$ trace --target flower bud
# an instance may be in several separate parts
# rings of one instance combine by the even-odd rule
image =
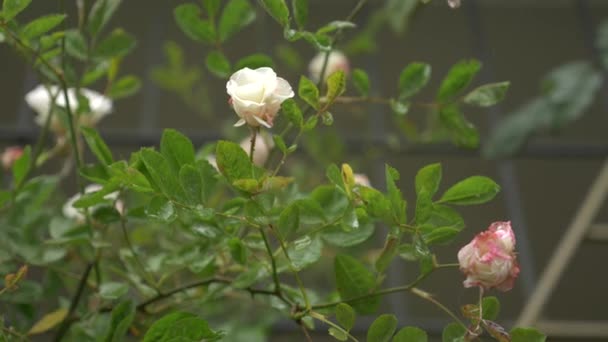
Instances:
[[[11,168],[15,161],[19,159],[23,154],[23,148],[20,146],[10,146],[12,147],[7,147],[2,154],[1,159],[2,165],[5,170],[9,170]]]
[[[348,58],[341,52],[336,50],[332,50],[329,55],[326,68],[324,75],[324,78],[326,78],[330,75],[340,70],[348,75],[350,70],[350,66]],[[322,71],[326,53],[324,52],[320,52],[312,59],[309,65],[309,74],[312,81],[318,82],[321,76]]]
[[[268,128],[272,127],[274,118],[278,112],[283,101],[294,96],[294,92],[288,82],[282,78],[278,77],[274,71],[268,67],[263,67],[256,69],[244,68],[234,73],[230,78],[226,86],[227,92],[230,96],[229,102],[240,119],[234,126],[240,126],[247,124],[252,127],[264,126]]]
[[[510,222],[493,222],[486,231],[480,233],[468,244],[458,251],[458,258],[461,271],[468,277],[463,283],[465,287],[473,287],[477,286],[487,289],[496,288],[502,291],[507,291],[511,289],[519,273],[519,267],[514,250],[515,246],[515,237]]]
[[[42,85],[38,86],[25,95],[25,100],[28,104],[37,114],[35,121],[39,126],[44,126],[50,112],[52,101],[55,98],[55,105],[59,107],[66,107],[65,97],[60,87],[56,86],[52,86],[46,87]],[[86,126],[93,126],[104,117],[112,112],[113,106],[112,101],[105,96],[95,91],[84,88],[79,90],[80,94],[88,100],[89,112],[80,113],[80,119],[78,124]],[[71,113],[75,113],[79,105],[76,90],[70,87],[67,91]],[[51,128],[54,132],[59,133],[65,132],[61,119],[55,111],[51,123]]]
[[[371,183],[368,176],[364,174],[359,173],[355,173],[354,176],[354,183],[358,185],[367,187],[371,187]]]
[[[253,156],[253,163],[259,167],[263,167],[268,159],[271,151],[274,146],[274,142],[266,137],[262,134],[257,134],[256,137]],[[248,156],[250,151],[251,145],[251,137],[242,140],[240,145],[246,152]]]
[[[456,8],[460,7],[461,3],[461,0],[447,0],[448,4],[451,8]]]

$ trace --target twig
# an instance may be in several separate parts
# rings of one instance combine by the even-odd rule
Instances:
[[[86,285],[88,277],[91,271],[94,266],[95,262],[90,262],[87,266],[79,282],[77,290],[73,298],[72,298],[69,310],[63,321],[61,323],[53,340],[54,342],[59,342],[68,330],[70,326],[73,321],[72,317],[74,314],[78,306]]]

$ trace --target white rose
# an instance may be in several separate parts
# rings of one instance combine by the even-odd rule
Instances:
[[[259,133],[256,137],[254,153],[253,154],[253,163],[258,166],[262,167],[266,162],[274,145],[273,141]],[[246,151],[247,155],[249,155],[251,144],[251,137],[241,140],[240,146]]]
[[[329,55],[325,73],[325,78],[339,70],[343,71],[346,74],[348,74],[350,70],[349,59],[341,52],[336,50],[332,50]],[[311,79],[315,82],[319,81],[323,66],[325,58],[326,52],[320,52],[312,59],[309,65],[309,74]]]
[[[369,187],[371,187],[371,183],[368,176],[364,174],[358,173],[356,173],[352,176],[354,176],[354,180],[355,184],[362,186]]]
[[[278,77],[274,71],[268,67],[262,67],[254,70],[247,68],[242,69],[234,73],[230,78],[226,86],[227,92],[231,97],[229,101],[240,119],[234,126],[241,126],[245,124],[254,127],[264,126],[270,128],[276,115],[280,108],[281,103],[285,100],[294,96],[294,92],[288,82],[282,78]]]
[[[84,210],[74,207],[73,205],[81,196],[80,192],[68,199],[68,200],[63,206],[62,210],[63,214],[66,218],[72,219],[80,222],[84,222],[85,218],[84,214]],[[91,184],[85,187],[85,193],[91,193],[96,192],[102,189],[102,186],[98,184]],[[119,200],[114,204],[117,211],[122,214],[124,211],[124,203]],[[112,193],[105,195],[103,199],[115,201],[118,196],[118,192],[112,192]],[[90,209],[94,209],[94,207]]]
[[[50,112],[52,98],[55,98],[55,105],[61,107],[66,107],[65,98],[60,87],[56,86],[49,86],[48,88],[42,85],[38,86],[25,95],[25,100],[28,104],[37,114],[35,121],[38,125],[43,126]],[[79,93],[89,101],[89,107],[91,111],[88,113],[81,113],[79,123],[88,126],[93,126],[104,117],[112,112],[113,105],[111,100],[105,96],[93,90],[82,88]],[[78,102],[75,88],[68,88],[68,98],[71,112],[74,113],[78,107]],[[56,131],[62,131],[63,129],[59,119],[55,113],[51,127]]]
[[[448,5],[452,8],[456,8],[460,7],[461,3],[461,0],[448,0]]]

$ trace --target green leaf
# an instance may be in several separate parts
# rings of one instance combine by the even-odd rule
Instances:
[[[239,238],[235,237],[228,240],[228,245],[232,258],[238,263],[242,265],[247,265],[247,259],[248,253],[247,249],[243,243]]]
[[[239,70],[247,67],[251,69],[256,69],[262,67],[269,67],[274,68],[274,63],[272,58],[267,55],[260,53],[256,53],[242,58],[236,63],[235,70]]]
[[[174,204],[164,198],[160,197],[154,197],[150,202],[146,208],[145,213],[149,218],[163,222],[168,223],[174,221],[177,217]]]
[[[284,140],[280,135],[275,135],[277,134],[273,135],[273,140],[277,148],[285,155],[289,154],[288,149]]]
[[[356,313],[354,309],[349,305],[345,303],[341,303],[336,306],[335,310],[336,318],[339,323],[346,331],[350,331],[354,326],[356,318]]]
[[[422,189],[426,189],[427,193],[431,197],[436,193],[439,187],[441,181],[442,175],[442,169],[441,164],[435,163],[426,166],[420,169],[417,174],[415,178],[415,183],[416,193],[419,194]]]
[[[351,75],[353,84],[360,95],[365,97],[369,95],[370,87],[370,83],[369,78],[367,74],[364,70],[360,69],[354,69]]]
[[[82,33],[78,30],[74,29],[65,31],[65,50],[67,54],[79,60],[84,61],[88,58],[88,48],[87,43]]]
[[[369,239],[373,235],[375,228],[373,222],[360,222],[358,215],[359,210],[352,213],[356,215],[354,218],[359,225],[357,228],[352,227],[352,223],[348,224],[344,221],[338,224],[323,229],[322,236],[325,241],[334,246],[343,247],[350,247],[361,244]],[[353,218],[351,213],[350,218]]]
[[[136,41],[134,37],[121,29],[115,29],[111,34],[99,43],[94,52],[94,57],[101,59],[106,59],[119,58],[124,56],[128,54],[136,45]]]
[[[23,38],[27,40],[35,38],[41,35],[46,33],[54,28],[60,24],[65,19],[66,15],[64,14],[51,14],[36,19],[28,23],[23,29],[21,34]]]
[[[326,96],[328,103],[332,103],[336,98],[343,94],[346,89],[346,76],[343,70],[338,70],[327,77],[326,84],[327,82],[327,92]]]
[[[444,127],[448,129],[453,142],[458,145],[467,148],[476,148],[479,144],[479,134],[473,124],[466,120],[466,119],[456,106],[451,105],[440,108],[440,120]]]
[[[319,91],[316,85],[309,79],[302,75],[299,82],[298,91],[298,96],[306,102],[313,108],[318,109],[319,105]]]
[[[535,329],[531,328],[513,328],[510,332],[512,342],[546,342],[546,336],[540,332]]]
[[[384,13],[386,14],[388,23],[392,29],[395,33],[400,34],[404,33],[409,24],[411,15],[412,15],[421,1],[419,0],[388,0],[385,2]]]
[[[459,62],[452,67],[441,83],[437,96],[437,102],[446,103],[450,101],[468,86],[481,67],[481,63],[479,61],[471,59],[473,60],[464,60]]]
[[[315,263],[320,260],[323,246],[321,239],[317,236],[311,237],[307,235],[295,241],[287,247],[288,254],[291,260],[291,262],[295,270],[299,271]]]
[[[132,322],[135,316],[135,306],[131,300],[122,302],[115,307],[114,308],[111,313],[111,319],[110,326],[107,333],[106,337],[104,338],[104,342],[119,342],[124,340],[126,334],[128,329]]]
[[[23,150],[23,154],[13,163],[12,168],[13,181],[15,185],[15,188],[19,188],[25,179],[30,169],[31,163],[31,146],[26,146]]]
[[[337,289],[342,300],[347,301],[359,314],[370,314],[376,311],[380,303],[380,297],[373,297],[352,301],[350,299],[371,293],[374,291],[376,284],[374,275],[368,270],[359,261],[348,255],[341,254],[336,256],[334,263],[334,267]]]
[[[230,182],[241,179],[251,178],[253,175],[253,166],[249,159],[249,157],[245,151],[236,143],[227,141],[219,141],[216,146],[216,152],[217,164],[220,171]]]
[[[281,213],[279,217],[278,226],[279,231],[281,236],[284,240],[288,240],[290,236],[294,234],[298,230],[300,222],[300,218],[299,207],[293,204],[286,207]]]
[[[340,341],[346,341],[348,340],[348,336],[345,332],[334,327],[330,327],[328,330],[329,335]]]
[[[88,18],[88,28],[89,32],[93,37],[97,36],[110,19],[120,4],[122,0],[97,0],[91,8]]]
[[[308,0],[292,0],[292,9],[294,18],[297,25],[300,30],[304,28],[308,20],[309,13],[308,6]]]
[[[176,7],[174,11],[174,16],[177,23],[181,30],[190,38],[196,41],[207,43],[213,43],[216,39],[216,33],[212,24],[207,20],[201,20],[201,10],[197,5],[190,3],[182,4]]]
[[[114,162],[110,148],[106,144],[96,130],[89,127],[82,126],[81,129],[82,133],[86,140],[87,144],[93,153],[102,164],[107,166]]]
[[[500,82],[498,83],[494,83],[483,85],[475,89],[469,93],[464,97],[463,101],[468,104],[481,107],[489,107],[501,102],[504,98],[511,82]]]
[[[393,315],[388,314],[384,314],[377,317],[371,325],[367,333],[367,342],[389,342],[396,329],[397,325],[397,318]]]
[[[284,0],[259,0],[264,8],[281,26],[286,27],[289,25],[289,10]]]
[[[223,53],[219,51],[214,50],[209,53],[206,58],[206,65],[208,70],[215,75],[220,78],[224,79],[230,76],[231,71],[231,67],[230,63]]]
[[[402,70],[399,80],[399,85],[398,89],[399,93],[399,100],[402,101],[406,100],[417,93],[428,84],[431,76],[431,66],[425,63],[414,62],[410,64]]]
[[[281,107],[283,113],[292,124],[300,130],[303,126],[303,117],[302,112],[296,102],[292,99],[287,99],[282,103]]]
[[[460,205],[466,205],[481,204],[492,200],[500,190],[500,186],[491,179],[484,176],[471,176],[457,183],[448,189],[437,203],[446,203]]]
[[[436,244],[446,244],[450,242],[460,233],[461,229],[450,227],[441,227],[432,229],[430,232],[423,232],[423,239],[427,245]]]
[[[181,341],[185,342],[198,341],[216,341],[222,338],[223,333],[214,331],[210,329],[207,322],[193,314],[182,312],[175,312],[167,315],[153,323],[143,338],[143,342],[176,342]]]
[[[148,179],[169,198],[184,199],[185,196],[178,180],[178,172],[166,158],[161,154],[149,148],[144,148],[140,153],[140,157],[144,164],[150,178]]]
[[[444,329],[442,333],[442,342],[465,342],[465,338],[464,338],[466,331],[464,327],[459,324],[455,323],[449,323]]]
[[[220,41],[224,42],[233,35],[252,23],[255,19],[256,15],[255,11],[250,4],[248,0],[230,0],[224,8],[220,18],[218,31],[219,33]]]
[[[428,338],[427,333],[423,330],[419,328],[415,327],[405,327],[400,329],[398,333],[393,338],[392,342],[427,342]]]
[[[128,285],[124,283],[112,282],[107,282],[100,285],[99,294],[101,298],[109,300],[113,300],[117,299],[121,297],[127,293],[129,289]]]
[[[215,17],[219,12],[219,8],[220,10],[222,0],[203,0],[203,3],[207,12],[207,14],[211,17]]]
[[[2,15],[5,21],[9,21],[17,15],[28,7],[32,0],[3,0]]]
[[[136,93],[141,87],[141,82],[139,78],[133,75],[128,75],[119,79],[113,83],[108,93],[109,96],[114,99],[118,99],[128,97]]]
[[[500,303],[497,298],[493,296],[488,296],[490,297],[484,297],[482,301],[482,315],[483,319],[490,320],[494,320],[498,317],[500,310]]]
[[[386,181],[387,191],[387,197],[391,204],[391,210],[393,218],[396,223],[407,223],[406,208],[406,203],[403,197],[401,192],[397,186],[396,181],[399,180],[399,173],[394,169],[388,165],[386,165],[385,170]]]
[[[192,143],[188,137],[173,129],[164,129],[160,144],[160,152],[170,164],[176,174],[181,170],[182,166],[187,164],[194,165],[195,159],[195,151]]]
[[[183,165],[179,172],[179,180],[185,194],[189,201],[187,202],[194,206],[198,205],[202,203],[203,186],[203,182],[200,171],[191,165]]]

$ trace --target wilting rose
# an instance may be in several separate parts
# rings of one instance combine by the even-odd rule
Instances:
[[[241,126],[245,124],[254,127],[264,126],[269,128],[273,126],[273,121],[283,101],[294,96],[294,92],[288,82],[282,78],[278,77],[274,71],[268,67],[263,67],[256,69],[244,68],[234,73],[230,78],[226,86],[227,92],[230,96],[229,102],[239,117],[241,118],[234,126]]]
[[[10,146],[12,147],[7,147],[4,151],[1,156],[1,159],[2,165],[5,170],[9,170],[11,168],[15,161],[19,159],[23,154],[23,148],[20,146]]]
[[[274,145],[273,141],[265,136],[261,134],[257,134],[254,148],[253,159],[253,163],[258,166],[262,167],[266,162]],[[251,144],[251,138],[249,137],[242,140],[240,146],[246,151],[247,155],[249,155]]]
[[[326,78],[330,75],[340,70],[347,74],[350,72],[350,66],[348,58],[341,52],[336,50],[332,50],[329,55],[325,73],[324,76]],[[320,78],[324,63],[326,52],[320,52],[312,59],[309,65],[309,74],[311,78],[314,82],[318,82]]]
[[[77,200],[81,198],[81,194],[79,193],[68,199],[68,200],[63,206],[62,211],[64,216],[67,218],[82,222],[85,220],[84,210],[79,208],[75,208],[73,205]],[[120,200],[116,200],[118,196],[118,192],[113,192],[104,196],[104,199],[108,200],[115,201],[115,208],[119,213],[124,214],[124,203]],[[102,186],[98,184],[91,184],[85,187],[85,193],[91,193],[96,192],[102,189]],[[94,210],[97,207],[93,206],[95,207],[89,208]]]
[[[474,287],[478,286],[487,289],[496,288],[502,291],[507,291],[511,289],[519,273],[519,267],[514,250],[516,240],[510,222],[493,222],[486,231],[480,233],[468,244],[458,251],[458,258],[461,270],[467,277],[464,283],[464,287]]]
[[[55,99],[55,105],[61,107],[65,108],[66,104],[65,97],[60,87],[56,86],[52,86],[46,87],[42,85],[38,86],[25,95],[25,99],[28,104],[37,114],[35,121],[38,125],[43,126],[50,114],[52,100]],[[95,91],[81,87],[80,94],[85,97],[88,101],[90,112],[80,113],[79,125],[93,126],[104,117],[112,112],[113,106],[112,100]],[[69,88],[67,92],[71,112],[75,113],[78,106],[77,94],[75,88]],[[51,124],[51,128],[57,133],[64,132],[65,130],[57,113],[54,113]]]
[[[460,7],[461,3],[461,0],[447,0],[448,4],[451,8],[456,8]]]

